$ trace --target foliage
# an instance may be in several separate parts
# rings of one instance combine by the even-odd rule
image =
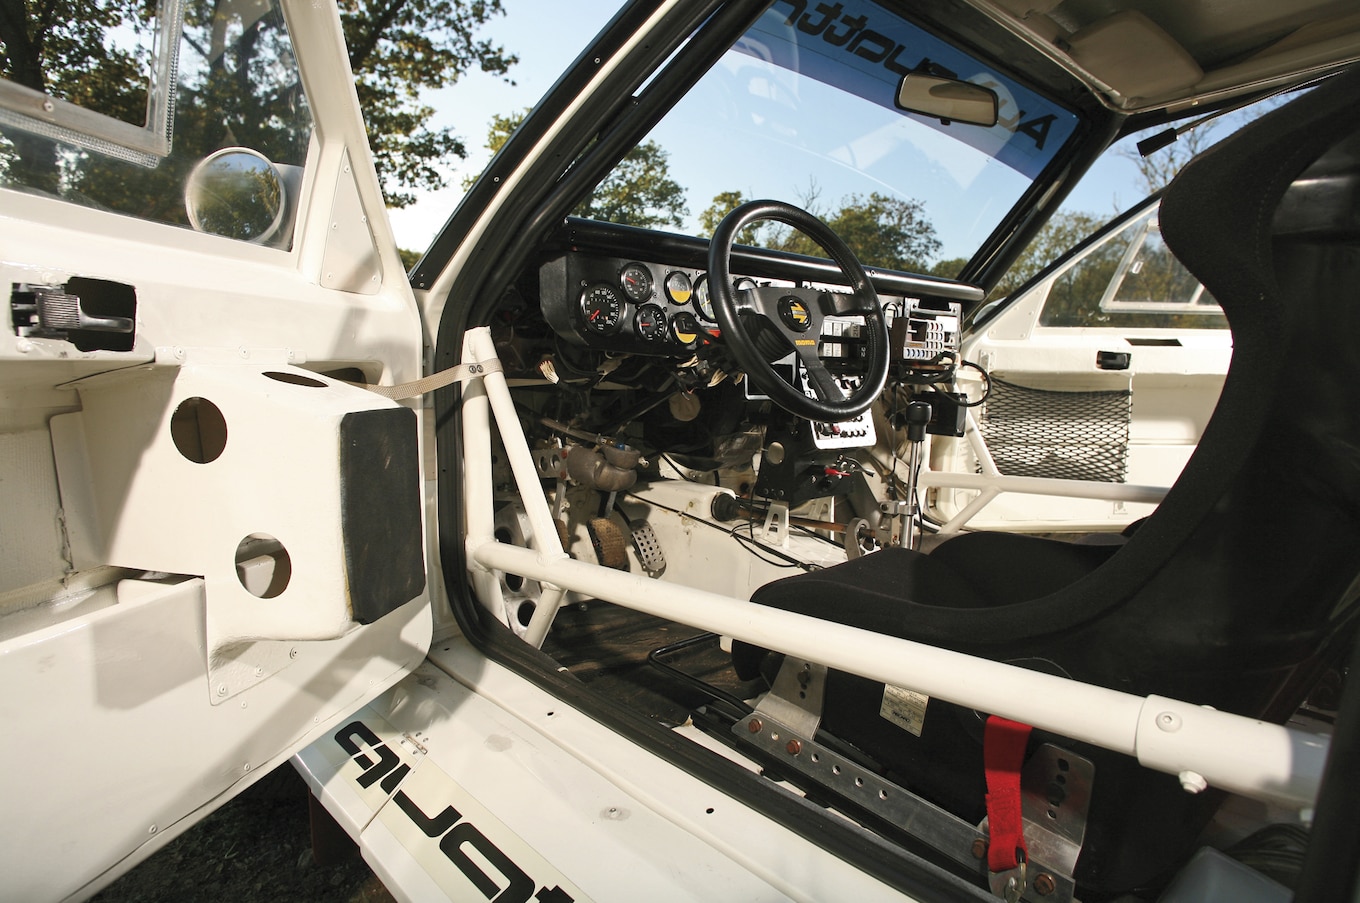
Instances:
[[[968,258],[961,257],[940,260],[933,264],[927,272],[931,275],[947,278],[956,278],[969,261]]]
[[[712,204],[699,214],[699,230],[703,236],[713,236],[726,215],[746,201],[741,192],[727,191],[714,196]],[[740,231],[736,238],[736,243],[752,246],[760,246],[761,239],[762,224],[755,224]]]
[[[114,0],[94,6],[74,0],[49,0],[39,5],[20,0],[0,0],[0,78],[78,104],[96,104],[95,108],[122,121],[141,126],[144,122],[147,102],[146,83],[136,84],[138,75],[145,70],[148,52],[109,40],[108,31],[121,26],[141,38],[149,33],[156,0]],[[57,154],[50,141],[7,128],[3,136],[12,149],[7,155],[6,178],[55,195],[61,189]]]
[[[1094,214],[1080,211],[1064,211],[1056,214],[1048,221],[990,293],[990,297],[999,298],[1010,294],[1027,282],[1041,270],[1090,235],[1103,223],[1104,219]]]
[[[1154,222],[1145,231],[1140,217],[1094,248],[1084,258],[1053,281],[1040,316],[1040,326],[1059,327],[1184,328],[1225,328],[1226,319],[1215,308],[1213,297],[1201,293],[1198,281],[1182,266],[1162,240]],[[1204,305],[1204,312],[1157,311],[1157,305],[1183,304],[1193,302]],[[1113,304],[1137,305],[1136,310],[1101,306],[1108,293]],[[1127,256],[1129,264],[1121,273],[1120,266]]]
[[[649,140],[631,150],[575,211],[575,215],[620,224],[651,228],[665,226],[682,227],[688,214],[685,189],[670,176],[667,152],[657,142]],[[500,150],[523,121],[528,110],[515,113],[494,116],[489,126],[485,147],[494,153]],[[467,188],[476,178],[469,178],[464,183]]]
[[[688,214],[684,188],[669,176],[668,154],[656,141],[649,140],[633,148],[576,211],[576,215],[609,222],[650,228],[664,226],[682,227]]]
[[[453,83],[474,66],[487,73],[504,76],[518,59],[475,33],[493,16],[504,13],[499,0],[340,0],[340,10],[350,58],[376,164],[383,181],[389,207],[404,207],[416,199],[409,189],[437,189],[445,183],[439,164],[450,156],[466,157],[466,145],[448,128],[432,129],[427,125],[435,111],[418,100],[421,90],[441,88]]]
[[[822,219],[851,249],[862,262],[871,265],[914,272],[928,271],[928,261],[939,251],[940,243],[933,225],[926,217],[923,202],[873,193],[867,197],[857,194],[846,195],[839,210],[830,215],[818,209],[817,189],[814,184],[800,200],[805,209]],[[764,223],[744,229],[737,239],[740,243],[817,256],[826,256],[824,250],[801,232],[774,224]],[[746,201],[741,192],[729,191],[715,196],[713,203],[700,214],[700,226],[710,235],[725,214]]]
[[[58,147],[50,140],[7,128],[0,143],[0,176],[26,187],[169,222],[183,222],[179,199],[188,166],[216,148],[235,143],[259,150],[278,163],[301,164],[311,127],[281,13],[270,3],[244,5],[231,0],[186,0],[180,80],[173,131],[175,152],[155,170],[136,171],[117,160]],[[376,164],[391,206],[405,206],[414,200],[413,189],[440,187],[444,179],[438,164],[449,156],[466,156],[465,146],[449,129],[431,129],[426,125],[434,110],[418,102],[420,91],[450,84],[474,67],[503,77],[517,59],[475,34],[492,16],[502,14],[501,0],[341,0],[340,9],[358,93],[366,115]],[[157,0],[105,0],[97,5],[79,0],[0,0],[0,76],[136,125],[145,123],[149,48],[120,49],[121,32],[149,33]]]

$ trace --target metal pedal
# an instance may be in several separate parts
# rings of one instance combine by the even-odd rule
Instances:
[[[658,577],[665,571],[667,563],[661,546],[651,525],[645,520],[635,520],[628,523],[632,538],[634,549],[645,573],[650,577]]]
[[[596,517],[587,522],[587,529],[598,563],[606,567],[627,571],[628,564],[625,541],[622,529],[608,517]]]

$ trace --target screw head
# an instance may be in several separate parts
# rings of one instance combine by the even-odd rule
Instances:
[[[763,728],[763,724],[760,719],[756,718],[748,722],[748,731],[753,734],[759,733]]]
[[[981,838],[973,840],[971,851],[974,858],[979,859],[983,859],[987,853],[987,842]]]
[[[1045,873],[1041,873],[1034,878],[1033,887],[1038,894],[1046,896],[1052,894],[1056,889],[1056,882],[1052,875]]]
[[[795,738],[788,741],[786,749],[789,754],[795,756],[801,752],[802,746],[801,741]]]

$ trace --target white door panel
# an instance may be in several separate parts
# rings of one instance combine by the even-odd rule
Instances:
[[[0,807],[27,835],[0,853],[8,892],[24,900],[90,895],[423,661],[431,631],[426,573],[421,408],[391,402],[342,380],[401,382],[421,375],[421,322],[390,235],[332,5],[303,4],[220,9],[229,20],[210,45],[187,37],[181,49],[180,114],[217,115],[192,89],[193,53],[211,45],[207,74],[235,36],[254,30],[286,66],[269,68],[303,126],[266,191],[281,227],[257,234],[240,207],[203,208],[198,232],[183,219],[197,140],[187,118],[151,169],[121,161],[94,138],[68,135],[55,142],[2,120],[0,183],[0,287],[9,306],[0,344],[0,714],[15,739],[0,756],[0,770],[23,777],[0,788]],[[27,175],[20,149],[36,145],[64,155],[69,171],[48,191]],[[255,126],[229,110],[207,147],[235,142],[257,152]]]
[[[1152,487],[1170,487],[1191,455],[1214,408],[1231,358],[1231,338],[1213,301],[1161,245],[1153,204],[1055,266],[963,345],[963,358],[981,363],[1002,391],[973,413],[1001,475],[1106,481]],[[1121,529],[1154,509],[1151,504],[1011,491],[1000,494],[967,522],[969,527],[1052,532]],[[935,438],[931,456],[932,470],[965,474],[987,471],[970,441]],[[976,490],[939,487],[927,499],[935,518],[946,523],[979,496]],[[1033,390],[1021,416],[1003,410],[1004,391]],[[979,380],[969,393],[976,398],[984,389]]]

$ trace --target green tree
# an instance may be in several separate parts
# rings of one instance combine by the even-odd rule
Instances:
[[[667,152],[657,143],[650,140],[633,148],[575,211],[574,215],[620,224],[651,228],[666,226],[682,227],[688,212],[684,188],[670,176]],[[500,150],[523,121],[528,110],[495,116],[489,125],[485,146],[494,153]],[[476,179],[472,177],[464,180],[464,186],[469,187]]]
[[[1091,234],[1105,222],[1104,218],[1083,211],[1064,211],[1054,214],[989,294],[993,298],[1003,297],[1012,293],[1044,268]]]
[[[390,206],[404,206],[414,200],[414,189],[441,187],[445,178],[439,165],[451,156],[466,156],[466,146],[449,128],[431,129],[426,125],[434,110],[418,101],[421,91],[451,84],[474,67],[503,77],[518,59],[476,34],[489,19],[503,13],[501,0],[339,0],[342,23],[378,169]],[[198,81],[181,82],[174,132],[176,144],[211,150],[230,140],[272,155],[268,147],[299,142],[297,108],[305,108],[293,69],[293,84],[282,91],[252,92],[248,87],[278,76],[279,48],[287,43],[281,16],[267,4],[243,6],[231,0],[186,0],[185,52],[206,61]],[[110,39],[122,31],[148,31],[156,0],[104,0],[96,5],[80,0],[0,0],[0,76],[139,125],[145,121],[147,60]],[[5,128],[0,147],[7,179],[53,193],[81,191],[96,183],[79,175],[90,154],[75,162],[76,178],[61,173],[52,141]],[[220,54],[224,34],[214,25],[236,20],[241,33],[228,33],[232,59]],[[171,165],[168,176],[184,175]]]
[[[941,260],[931,265],[927,273],[931,275],[947,278],[956,278],[968,262],[968,258],[961,257]]]
[[[815,194],[807,209],[822,218],[833,231],[841,237],[861,261],[867,264],[900,270],[922,272],[928,269],[930,259],[936,255],[941,245],[933,225],[926,217],[923,203],[917,200],[893,197],[876,192],[866,196],[852,194],[843,199],[841,208],[829,217],[816,211]],[[784,229],[771,243],[772,247],[798,253],[824,255],[815,242],[801,233]]]
[[[494,75],[504,76],[519,59],[476,33],[491,17],[503,14],[502,0],[341,0],[340,9],[350,60],[375,159],[389,206],[404,207],[415,200],[412,189],[437,189],[446,181],[440,164],[450,157],[464,158],[468,154],[464,143],[450,128],[432,129],[427,126],[435,110],[419,101],[421,91],[451,85],[474,67]]]
[[[70,0],[48,0],[42,3],[30,3],[25,0],[0,0],[0,78],[78,104],[90,106],[125,122],[140,126],[145,122],[147,99],[145,79],[137,83],[149,60],[149,49],[138,50],[136,42],[110,40],[109,33],[118,27],[140,37],[149,34],[156,3],[152,0],[111,0],[97,5]],[[6,162],[6,177],[24,185],[55,194],[61,190],[57,152],[50,141],[13,129],[5,129],[3,135],[10,148]]]
[[[819,187],[812,183],[799,197],[800,205],[823,221],[842,238],[861,261],[876,266],[916,272],[927,272],[927,262],[939,251],[940,243],[933,225],[925,216],[924,205],[919,201],[873,193],[867,197],[857,194],[846,195],[838,212],[829,215],[819,209]],[[825,251],[801,232],[778,224],[765,222],[744,229],[738,237],[739,243],[816,256],[825,256]],[[700,230],[711,235],[726,214],[747,200],[739,191],[726,191],[715,196],[712,203],[699,216]],[[965,261],[959,261],[958,266],[950,275],[955,275]]]
[[[663,226],[682,227],[688,213],[684,188],[669,175],[668,154],[657,142],[649,140],[633,148],[576,211],[577,215],[614,223],[652,228]]]
[[[710,206],[699,214],[699,225],[700,233],[705,236],[712,236],[728,213],[747,201],[740,191],[724,191],[715,196]],[[752,246],[761,246],[763,224],[756,224],[742,229],[736,239],[737,243]]]

